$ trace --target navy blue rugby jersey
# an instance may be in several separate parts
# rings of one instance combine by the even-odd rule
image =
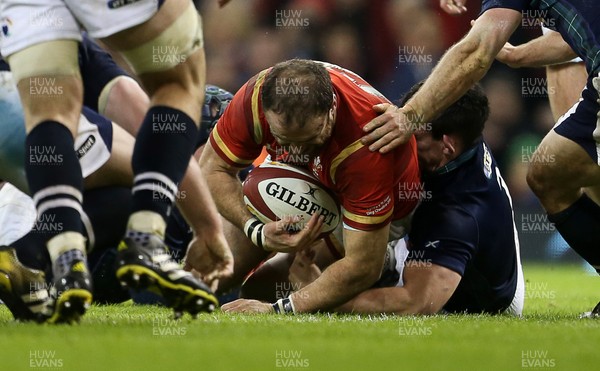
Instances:
[[[494,159],[483,140],[479,140],[476,144],[456,159],[431,174],[424,174],[423,179],[427,197],[418,207],[413,217],[412,229],[409,234],[407,267],[413,261],[439,265],[457,272],[462,278],[455,292],[444,307],[447,312],[482,312],[495,313],[505,310],[512,302],[517,285],[517,252],[512,202]]]

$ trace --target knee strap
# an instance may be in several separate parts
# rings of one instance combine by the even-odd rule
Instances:
[[[202,22],[200,16],[190,1],[188,8],[168,27],[159,35],[155,38],[133,49],[121,51],[122,53],[137,75],[150,72],[158,72],[170,69],[184,62],[192,54],[198,49],[203,48],[203,41]]]

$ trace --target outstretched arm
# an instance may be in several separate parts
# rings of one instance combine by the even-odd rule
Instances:
[[[390,287],[370,289],[361,293],[346,303],[336,308],[335,312],[348,313],[360,313],[369,314],[378,313],[411,315],[418,314],[432,314],[440,311],[452,295],[462,278],[457,273],[442,266],[425,262],[425,266],[421,265],[421,262],[409,261],[405,263],[403,274],[404,285],[400,287]],[[303,288],[320,277],[321,272],[312,259],[306,252],[299,252],[296,256],[289,271],[289,279],[293,287]]]
[[[553,31],[549,32],[524,44],[514,46],[507,42],[496,57],[497,60],[508,65],[513,68],[530,67],[539,67],[567,62],[571,60],[577,56],[570,46],[565,42],[560,33]]]
[[[479,17],[468,34],[448,51],[434,69],[422,88],[400,109],[394,106],[384,106],[385,112],[365,126],[364,130],[370,133],[363,138],[362,142],[369,145],[369,150],[385,153],[390,151],[399,145],[408,141],[418,124],[429,122],[438,116],[448,107],[457,100],[470,88],[483,77],[490,67],[495,57],[508,40],[520,22],[522,17],[520,12],[511,9],[495,8],[487,11]]]
[[[412,314],[433,314],[439,312],[453,294],[461,279],[459,274],[447,268],[435,264],[425,267],[415,265],[411,266],[409,261],[404,269],[403,279],[404,287],[391,287],[371,289],[360,294],[340,307],[336,308],[336,312],[357,313],[382,313],[411,315]]]

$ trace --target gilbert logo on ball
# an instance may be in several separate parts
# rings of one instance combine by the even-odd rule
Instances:
[[[277,162],[267,162],[253,169],[243,184],[244,200],[250,211],[260,220],[265,223],[282,219],[283,217],[297,215],[306,223],[315,212],[324,216],[323,234],[329,233],[337,227],[340,221],[340,209],[335,194],[324,186],[311,174],[306,170],[293,166]]]

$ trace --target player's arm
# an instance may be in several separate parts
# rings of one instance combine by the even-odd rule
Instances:
[[[551,31],[526,43],[516,46],[506,43],[496,57],[497,60],[514,68],[529,67],[539,67],[567,62],[571,60],[577,56],[570,46],[565,42],[559,32]]]
[[[344,229],[345,256],[332,264],[324,271],[320,277],[310,284],[291,295],[296,312],[311,312],[333,308],[345,302],[371,286],[379,279],[383,266],[389,231],[389,224],[384,227],[374,231],[360,231]]]
[[[253,217],[243,202],[243,198],[242,187],[237,175],[241,168],[230,165],[219,156],[214,149],[210,140],[205,146],[199,161],[201,169],[205,177],[206,182],[221,215],[233,224],[242,230],[246,222]]]
[[[380,276],[382,270],[389,231],[389,223],[385,227],[372,231],[362,231],[344,230],[345,249],[346,253],[343,258],[333,263],[313,282],[290,295],[289,300],[293,303],[284,306],[286,314],[292,311],[298,313],[332,309],[342,304],[374,284]],[[240,299],[222,306],[222,310],[226,312],[257,313],[273,313],[282,300],[278,301],[275,305],[261,302],[257,300]]]
[[[520,12],[511,9],[495,8],[487,11],[478,18],[468,34],[445,54],[423,86],[405,105],[409,111],[416,115],[425,122],[429,122],[463,95],[477,82],[484,76],[491,66],[495,57],[520,23],[522,17]]]
[[[193,157],[180,185],[180,190],[177,200],[177,204],[183,216],[194,232],[194,238],[189,244],[185,259],[189,269],[193,268],[200,273],[207,282],[219,277],[230,276],[233,272],[233,257],[224,233],[222,220],[210,192],[204,176]]]
[[[336,309],[337,312],[356,313],[378,313],[401,314],[433,314],[439,312],[453,294],[461,279],[459,274],[449,269],[439,265],[433,264],[423,267],[417,264],[409,265],[404,268],[403,278],[404,282],[404,287],[390,287],[371,289],[361,293],[348,302]]]
[[[520,23],[522,16],[520,12],[514,10],[502,8],[494,8],[483,13],[475,22],[469,33],[459,42],[449,49],[434,69],[422,88],[400,109],[392,105],[375,106],[385,112],[365,126],[364,130],[370,133],[363,138],[363,144],[370,144],[369,149],[373,151],[388,152],[408,140],[419,123],[429,122],[440,114],[483,77],[490,67],[495,57]]]

